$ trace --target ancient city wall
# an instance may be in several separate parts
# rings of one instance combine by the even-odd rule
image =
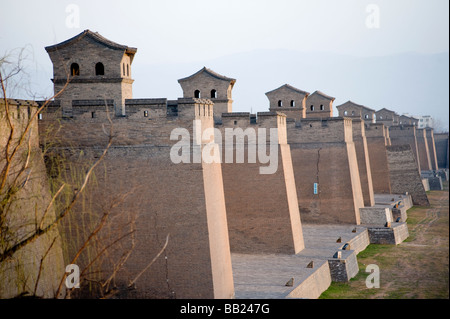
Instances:
[[[432,168],[430,157],[430,153],[427,140],[426,134],[426,130],[424,129],[417,129],[416,140],[417,138],[417,148],[419,157],[420,165],[420,170],[423,171],[431,170]]]
[[[374,206],[374,197],[372,175],[368,150],[367,141],[365,133],[365,125],[363,120],[359,119],[352,119],[353,140],[355,145],[360,178],[364,202],[364,206]]]
[[[394,146],[388,146],[387,151],[389,163],[389,174],[391,182],[392,194],[403,194],[407,192],[411,195],[412,199],[414,205],[428,206],[429,202],[416,164],[412,152],[410,145],[396,145]]]
[[[152,298],[232,298],[234,293],[225,204],[221,178],[222,171],[219,163],[193,162],[202,148],[194,148],[194,120],[198,120],[203,130],[213,126],[213,106],[210,101],[199,99],[177,99],[177,116],[162,117],[162,99],[150,99],[146,101],[127,101],[133,107],[127,108],[130,117],[113,117],[108,122],[106,109],[92,117],[89,108],[70,119],[62,120],[53,135],[58,144],[53,148],[54,152],[69,150],[68,162],[75,164],[80,157],[85,162],[91,162],[100,156],[108,140],[108,134],[112,124],[113,143],[104,160],[95,171],[96,178],[86,195],[92,213],[99,214],[115,202],[111,214],[114,220],[105,229],[104,238],[111,238],[111,234],[121,237],[134,226],[133,236],[124,237],[111,255],[111,260],[105,261],[102,267],[105,276],[110,275],[121,255],[132,252],[115,277],[117,287],[126,288],[130,281],[138,276],[160,251],[169,235],[167,248],[148,270],[141,274],[134,285],[123,297]],[[177,142],[179,147],[186,147],[188,163],[175,164],[170,158],[170,150]],[[174,140],[170,140],[172,129],[181,129],[190,134],[186,141],[175,133]],[[41,131],[45,132],[47,125],[55,124],[53,120],[46,121],[44,113]],[[83,213],[84,207],[76,206],[76,212]]]
[[[352,139],[351,119],[335,118],[329,118],[325,120],[315,119],[303,120],[299,123],[290,122],[287,129],[288,137],[288,142],[291,147],[292,160],[296,182],[299,205],[303,222],[326,223],[344,223],[359,224],[359,208],[364,206],[354,143]],[[317,182],[317,194],[314,193],[314,186]]]
[[[435,134],[434,134],[436,153],[437,160],[438,164],[438,168],[448,168],[449,166],[449,155],[448,157],[449,151],[448,153],[449,145],[449,137],[448,133],[437,133]]]
[[[226,155],[222,154],[222,165],[226,207],[229,229],[231,251],[242,253],[283,253],[292,254],[300,252],[304,247],[299,207],[297,199],[296,186],[292,164],[290,148],[286,139],[286,117],[281,113],[259,112],[255,123],[250,123],[250,113],[224,113],[222,119],[222,125],[216,126],[222,133],[223,152],[227,153],[234,150],[231,163],[226,160]],[[261,167],[267,167],[271,163],[264,163],[260,157],[256,156],[254,161],[249,160],[249,152],[260,152],[259,147],[268,147],[265,152],[269,153],[270,129],[276,130],[278,136],[275,142],[276,171],[269,174],[261,173]],[[226,145],[225,141],[228,131],[236,128],[248,134],[243,140],[233,139],[231,146]],[[236,149],[242,146],[244,153],[244,159],[241,163],[237,160]],[[266,129],[266,140],[261,146],[259,137],[260,129]]]
[[[371,168],[373,187],[374,194],[381,193],[391,193],[391,191],[388,162],[386,148],[386,139],[384,125],[379,123],[371,123],[365,126],[366,137],[368,148],[369,159]]]
[[[434,136],[434,130],[431,128],[425,128],[425,133],[429,150],[429,154],[431,165],[431,169],[434,170],[438,170],[438,166],[437,159],[435,143]]]

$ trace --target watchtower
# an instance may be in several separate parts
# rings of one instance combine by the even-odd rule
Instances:
[[[305,104],[306,100],[310,93],[296,88],[288,84],[285,84],[280,87],[269,92],[265,93],[268,99],[270,104],[269,108],[270,112],[281,112],[285,114],[288,118],[292,118],[298,120],[305,118],[306,114]]]
[[[184,98],[206,98],[211,100],[214,104],[214,119],[216,122],[221,121],[222,113],[227,113],[232,112],[232,90],[236,80],[219,74],[205,67],[202,68],[202,69],[192,75],[178,80],[178,81],[182,88]]]
[[[63,91],[55,100],[60,100],[63,111],[63,116],[72,116],[72,100],[104,100],[109,99],[114,101],[116,115],[124,115],[124,109],[125,99],[132,99],[132,85],[134,81],[131,77],[131,65],[137,49],[116,43],[105,38],[96,32],[86,30],[65,41],[45,48],[53,64],[53,81],[55,95],[68,83],[67,87]]]
[[[306,118],[324,118],[333,117],[333,112],[332,105],[335,98],[327,95],[320,91],[316,91],[310,95],[309,95],[306,101]]]

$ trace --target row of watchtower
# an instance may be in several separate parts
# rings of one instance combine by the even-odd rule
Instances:
[[[234,294],[231,253],[297,254],[305,248],[301,223],[343,224],[362,225],[374,220],[361,210],[377,206],[377,193],[386,195],[411,193],[416,203],[423,204],[422,197],[425,193],[413,154],[418,150],[417,139],[406,149],[390,149],[393,138],[388,126],[374,119],[375,110],[349,101],[338,107],[339,117],[333,117],[333,97],[317,90],[311,94],[287,84],[266,93],[269,103],[269,111],[256,114],[232,112],[232,90],[237,80],[221,75],[205,67],[190,76],[178,80],[184,96],[176,100],[161,98],[132,99],[131,65],[137,49],[115,43],[88,29],[71,39],[46,48],[53,63],[55,93],[60,92],[42,115],[39,130],[44,133],[52,124],[58,123],[60,128],[56,133],[60,149],[69,146],[82,150],[82,154],[91,160],[97,158],[106,142],[105,127],[111,127],[115,139],[105,158],[102,174],[98,174],[96,183],[101,186],[90,195],[99,209],[116,195],[132,193],[118,209],[120,213],[117,221],[127,224],[126,212],[135,211],[140,215],[137,224],[135,251],[125,267],[127,274],[137,274],[146,265],[145,260],[158,253],[166,235],[170,233],[170,241],[163,255],[152,267],[152,272],[142,275],[140,297],[229,298]],[[275,174],[260,174],[260,167],[268,162],[258,158],[255,162],[234,163],[194,161],[201,152],[213,153],[222,144],[227,129],[241,129],[246,135],[242,141],[234,140],[232,149],[241,143],[248,154],[256,139],[249,132],[260,129],[273,129],[277,132],[276,155],[277,161]],[[394,165],[399,151],[405,159],[413,159],[406,172]],[[403,185],[391,181],[402,174],[408,175],[409,182]],[[405,217],[395,226],[405,230]],[[217,130],[210,134],[203,140],[203,133],[212,128]],[[118,281],[126,282],[126,274],[119,274]],[[173,155],[182,163],[173,163]],[[175,154],[169,150],[179,148]],[[387,228],[391,235],[394,228]]]

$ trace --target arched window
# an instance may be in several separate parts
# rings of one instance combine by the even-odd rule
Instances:
[[[365,119],[369,119],[369,115],[367,113],[365,116]]]
[[[311,105],[310,108],[311,111],[314,111],[314,105]]]
[[[283,105],[283,104],[282,100],[279,100],[278,103],[278,107],[282,107]]]
[[[124,77],[125,75],[125,63],[123,63],[123,69],[122,67],[123,75]]]
[[[194,95],[195,98],[200,98],[201,96],[201,94],[199,90],[195,90]]]
[[[352,116],[356,115],[355,114],[355,111],[352,111]]]
[[[214,88],[212,91],[211,89],[211,98],[217,98],[217,92]]]
[[[79,76],[80,74],[80,69],[78,64],[76,63],[72,63],[71,65],[70,72],[72,76]]]
[[[344,111],[344,116],[347,116],[348,115],[348,111]]]
[[[126,66],[127,72],[127,76],[130,76],[129,67],[128,63]]]
[[[320,105],[320,110],[323,111],[324,109],[324,105]]]
[[[293,100],[290,101],[290,106],[293,107],[295,107],[295,101]]]
[[[98,75],[104,75],[104,67],[103,63],[99,62],[95,65],[95,74]]]

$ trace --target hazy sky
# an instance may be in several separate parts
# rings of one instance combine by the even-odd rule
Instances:
[[[28,66],[30,73],[45,73],[45,79],[51,78],[51,62],[43,47],[63,41],[87,29],[95,31],[116,42],[139,48],[132,68],[147,65],[200,62],[236,53],[262,49],[285,49],[306,52],[322,52],[363,56],[391,55],[405,52],[436,53],[449,51],[449,0],[238,0],[164,0],[158,1],[124,0],[74,0],[70,1],[54,0],[27,1],[23,0],[0,0],[2,16],[0,20],[0,55],[15,48],[26,47],[31,62]],[[46,86],[51,87],[51,83],[47,79]]]
[[[449,43],[449,1],[443,0],[272,0],[172,0],[150,1],[96,0],[48,1],[0,0],[2,15],[0,22],[0,47],[2,51],[31,44],[37,56],[46,55],[42,51],[43,46],[62,41],[86,29],[97,31],[116,42],[138,47],[140,59],[148,63],[171,62],[183,62],[212,58],[227,54],[264,48],[279,48],[306,51],[321,51],[360,55],[382,55],[410,51],[430,53],[448,51]],[[378,27],[370,28],[367,23],[376,14],[379,18]],[[75,12],[72,5],[76,7],[79,14],[78,25],[72,17]]]

